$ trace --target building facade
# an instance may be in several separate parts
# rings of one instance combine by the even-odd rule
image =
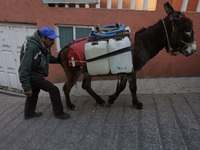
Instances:
[[[118,0],[59,0],[59,4],[56,0],[36,0],[32,1],[22,0],[8,0],[10,1],[0,0],[1,3],[0,8],[0,87],[6,87],[10,89],[22,89],[18,79],[19,55],[21,46],[27,36],[32,35],[36,30],[46,26],[52,27],[62,38],[56,40],[56,44],[52,47],[52,55],[57,56],[60,49],[66,44],[73,40],[84,36],[88,36],[89,32],[94,29],[98,23],[102,27],[106,25],[113,24],[117,21],[130,27],[131,31],[135,32],[143,27],[147,27],[156,23],[159,19],[163,19],[166,15],[163,5],[167,2],[171,4],[177,9],[183,11],[183,13],[193,21],[194,29],[194,35],[197,45],[197,52],[200,52],[200,4],[199,0],[190,1],[192,0]],[[181,55],[175,57],[168,54],[163,50],[143,68],[143,70],[137,73],[139,78],[166,77],[183,77],[200,76],[200,56],[194,55],[187,58]],[[65,75],[61,65],[50,65],[50,72],[47,79],[55,83],[65,81]]]

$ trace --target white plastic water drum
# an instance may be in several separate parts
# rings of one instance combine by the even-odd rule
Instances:
[[[128,73],[132,72],[133,66],[132,57],[132,53],[130,50],[129,52],[121,53],[123,54],[116,55],[112,57],[110,57],[110,63],[111,73],[113,74],[124,73]],[[119,40],[120,39],[110,39],[109,42],[108,46],[109,48],[109,52],[112,52],[123,48],[130,47],[131,45],[131,43],[128,37],[126,37]]]
[[[90,42],[85,44],[85,52],[86,60],[89,59],[109,53],[108,52],[108,46],[107,41],[99,41],[96,43]],[[100,59],[95,61],[89,62],[87,62],[87,66],[88,72],[90,75],[105,75],[110,73],[110,69],[109,58],[103,58],[105,59]]]

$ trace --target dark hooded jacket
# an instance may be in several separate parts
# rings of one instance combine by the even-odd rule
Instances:
[[[20,54],[20,58],[19,75],[19,79],[25,92],[31,91],[31,84],[30,82],[44,77],[48,76],[49,64],[50,63],[59,63],[58,59],[52,56],[51,57],[51,52],[46,50],[44,47],[39,35],[39,33],[37,30],[31,37],[27,38],[27,40],[22,46],[21,52]]]

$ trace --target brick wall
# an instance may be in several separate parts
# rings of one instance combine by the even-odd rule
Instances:
[[[136,31],[143,27],[147,27],[156,23],[159,19],[163,19],[166,15],[163,6],[164,3],[168,1],[172,4],[172,0],[157,0],[157,4],[156,11],[150,11],[128,10],[107,9],[85,8],[76,8],[54,7],[50,7],[46,4],[42,4],[42,0],[26,1],[28,0],[11,0],[7,1],[3,0],[0,0],[1,3],[0,8],[0,22],[28,23],[32,23],[37,24],[38,29],[44,26],[49,26],[53,28],[55,24],[74,25],[85,25],[94,26],[99,23],[102,26],[115,23],[117,20],[125,25],[130,27],[132,31]],[[187,58],[181,55],[176,57],[170,56],[163,50],[152,60],[138,73],[138,78],[151,77],[175,77],[200,76],[200,56],[192,56]],[[195,39],[197,43],[197,52],[200,52],[200,48],[199,44],[200,40],[200,13],[196,12],[184,12],[186,16],[193,20],[194,27]],[[53,82],[61,82],[65,80],[64,70],[58,65],[50,65],[50,76],[47,78]],[[53,55],[56,57],[58,53],[54,51],[55,49],[55,45],[52,50],[53,50]]]

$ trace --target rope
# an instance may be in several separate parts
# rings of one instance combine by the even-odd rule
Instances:
[[[200,54],[196,53],[193,54],[200,56]]]
[[[95,30],[90,32],[89,37],[93,38],[102,37],[111,37],[119,33],[120,32],[124,31],[125,29],[124,24],[120,24],[120,28],[116,30],[109,31],[102,34],[95,33],[98,31]],[[115,25],[108,25],[103,27],[99,30],[110,29],[114,28],[117,26]]]
[[[169,41],[169,38],[167,32],[167,31],[164,20],[162,20],[163,25],[164,27],[167,40],[168,48],[167,52],[170,53],[172,51],[170,50],[171,48]]]

